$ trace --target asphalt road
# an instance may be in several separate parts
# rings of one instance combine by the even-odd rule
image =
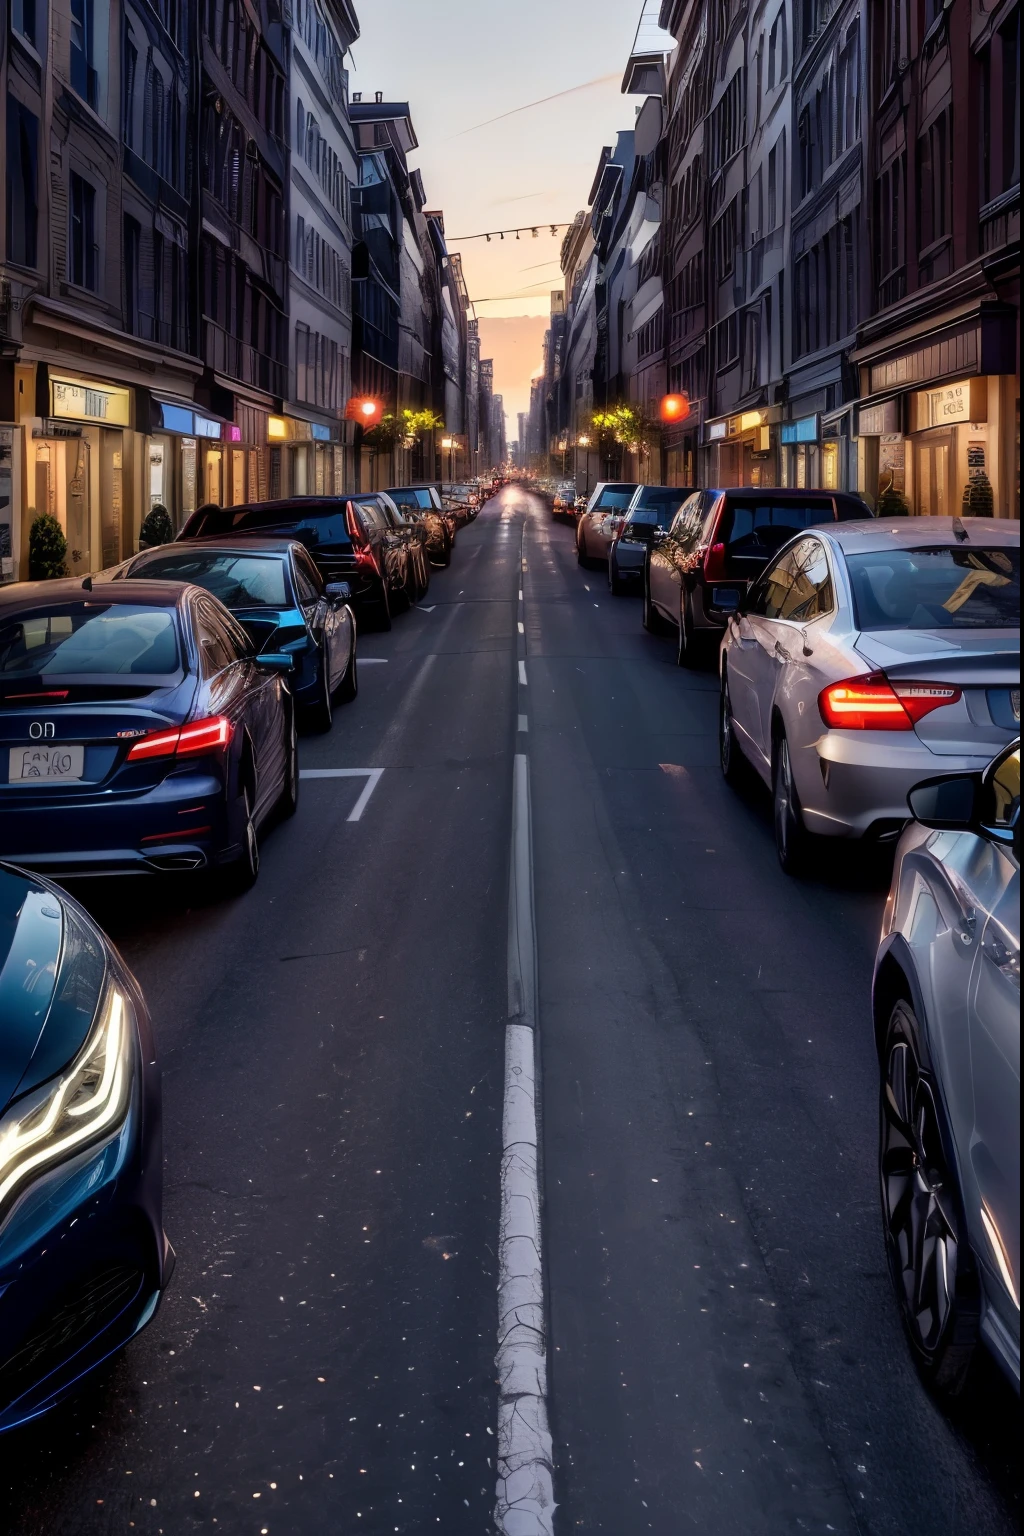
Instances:
[[[179,1257],[172,1287],[153,1326],[75,1404],[0,1444],[0,1529],[18,1536],[91,1533],[486,1533],[494,1498],[496,1270],[512,756],[530,756],[543,1072],[545,1219],[558,1532],[731,1536],[738,1532],[1000,1533],[1018,1529],[1020,1406],[990,1367],[952,1418],[934,1407],[910,1367],[885,1274],[875,1175],[877,1073],[868,1020],[868,983],[888,871],[837,849],[820,879],[792,882],[776,867],[765,797],[728,790],[716,769],[714,673],[677,670],[671,643],[643,634],[637,599],[612,599],[601,573],[578,570],[570,530],[555,524],[538,500],[510,487],[460,536],[451,569],[435,574],[425,606],[361,642],[361,693],[327,735],[302,741],[303,768],[383,768],[359,821],[349,821],[363,778],[305,779],[297,819],[267,835],[259,885],[241,900],[184,907],[174,892],[111,883],[84,894],[142,981],[153,1013],[165,1074],[166,1225]],[[517,680],[517,623],[525,625],[526,686]]]

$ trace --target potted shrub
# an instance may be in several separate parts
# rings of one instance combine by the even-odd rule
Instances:
[[[48,513],[41,513],[31,523],[29,538],[29,580],[45,580],[68,576],[66,561],[68,547],[66,538],[57,519]]]

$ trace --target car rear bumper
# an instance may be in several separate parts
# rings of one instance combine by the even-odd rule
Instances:
[[[212,774],[173,775],[144,794],[114,798],[98,794],[63,803],[33,804],[7,793],[0,808],[0,852],[11,862],[54,878],[62,877],[186,871],[222,862],[237,850],[228,845],[229,821],[223,782]]]
[[[804,818],[809,831],[824,835],[894,840],[910,816],[907,798],[910,790],[921,781],[940,775],[983,771],[990,759],[988,752],[975,756],[937,756],[910,733],[851,732],[825,731],[812,748],[794,756],[794,770]]]

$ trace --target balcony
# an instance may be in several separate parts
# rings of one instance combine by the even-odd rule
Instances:
[[[220,374],[243,383],[279,399],[286,398],[288,393],[288,372],[286,364],[261,353],[254,347],[233,336],[211,319],[203,317],[203,360],[206,365]]]
[[[1008,244],[1019,241],[1019,214],[1020,186],[1019,182],[1012,187],[982,207],[979,212],[980,232],[980,250],[984,254],[996,251]]]

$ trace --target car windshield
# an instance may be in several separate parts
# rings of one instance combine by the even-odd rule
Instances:
[[[1020,626],[1020,548],[969,548],[959,545],[946,548],[898,549],[847,556],[857,624],[862,631],[901,629],[997,629]]]
[[[173,608],[85,602],[28,610],[0,624],[0,675],[15,676],[98,674],[173,674],[179,669],[177,627]]]
[[[603,490],[594,506],[593,510],[610,511],[619,510],[626,511],[637,487],[625,485],[616,487],[607,487]]]
[[[794,501],[773,501],[767,498],[762,500],[741,501],[727,505],[717,538],[728,545],[730,555],[741,558],[755,558],[762,561],[779,549],[795,534],[807,527],[834,520],[832,500],[823,498]]]
[[[692,493],[690,489],[659,488],[642,490],[640,500],[629,515],[628,523],[655,526],[667,529],[671,524],[675,514]]]
[[[283,557],[245,555],[229,553],[168,554],[144,562],[129,573],[131,577],[177,580],[198,585],[215,595],[227,608],[270,607],[281,608],[287,605]]]
[[[277,530],[294,535],[309,545],[325,544],[348,546],[351,542],[345,519],[344,505],[342,501],[328,502],[313,501],[304,505],[300,498],[293,502],[282,504],[269,503],[246,507],[212,508],[189,519],[183,532],[185,537],[225,536],[242,531],[248,532]]]
[[[411,506],[423,509],[430,509],[432,505],[429,489],[395,488],[397,489],[389,489],[388,494],[397,505]]]

